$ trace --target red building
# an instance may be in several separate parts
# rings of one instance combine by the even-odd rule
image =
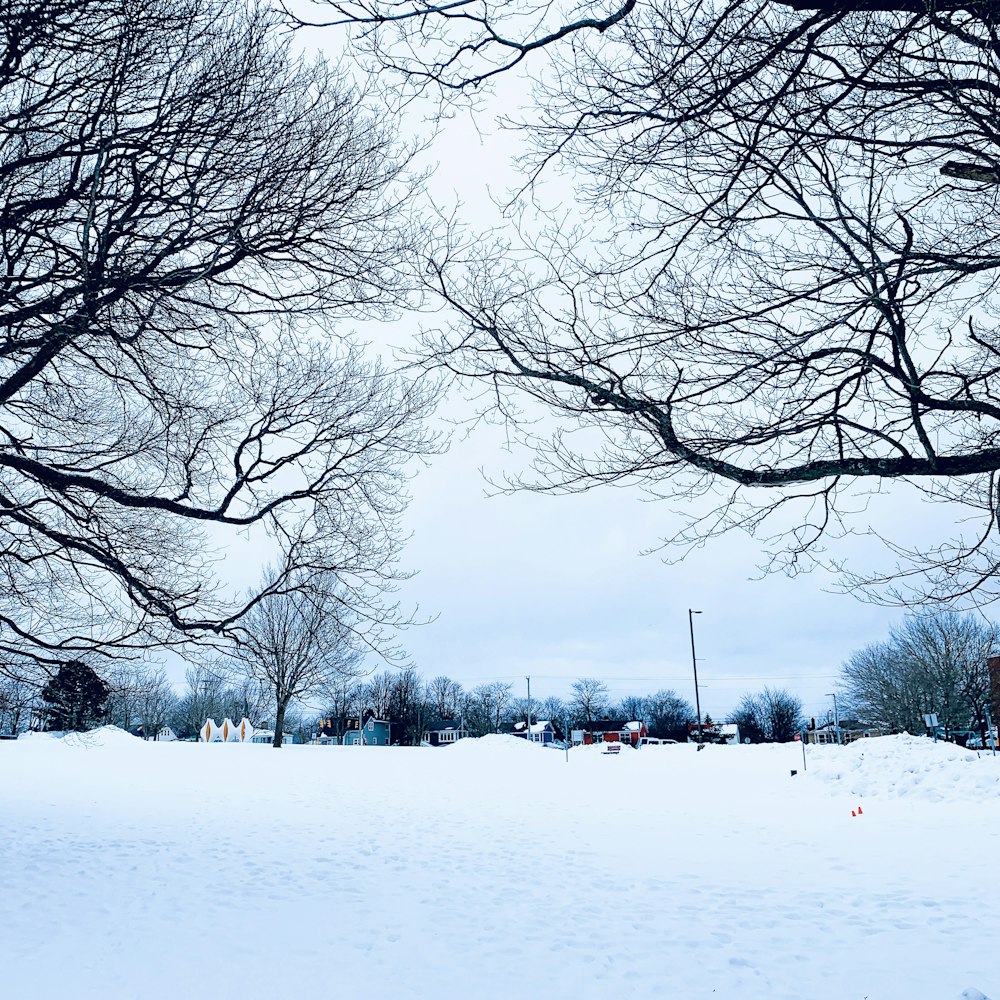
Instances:
[[[644,723],[640,721],[612,720],[606,719],[590,723],[584,732],[584,744],[590,744],[602,742],[617,742],[637,746],[639,739],[648,735],[647,729]]]

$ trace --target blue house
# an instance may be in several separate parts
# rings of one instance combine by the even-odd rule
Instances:
[[[530,741],[547,745],[561,738],[561,733],[551,720],[540,720],[531,722]],[[517,722],[501,724],[499,732],[503,734],[512,735],[522,738],[527,738],[527,723],[523,720]]]
[[[386,746],[391,745],[391,725],[389,721],[376,719],[372,716],[364,720],[348,719],[342,745],[348,746],[353,745]]]

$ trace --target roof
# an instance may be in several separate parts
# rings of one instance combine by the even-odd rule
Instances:
[[[465,731],[465,727],[460,720],[450,719],[439,719],[427,725],[425,732]]]
[[[617,732],[625,730],[629,725],[626,720],[614,720],[604,719],[602,720],[596,720],[584,726],[585,730],[593,733],[600,732]]]
[[[877,724],[866,724],[857,720],[845,719],[841,719],[839,726],[840,731],[863,731],[874,728],[878,728]],[[816,726],[815,732],[835,732],[838,727],[835,722],[831,721]]]
[[[539,720],[531,724],[530,733],[539,733],[543,732],[550,727],[554,729],[553,723],[549,720]],[[525,722],[520,721],[513,723],[513,728],[514,732],[522,732],[525,728]]]

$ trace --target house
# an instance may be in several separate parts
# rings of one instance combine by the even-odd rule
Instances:
[[[845,719],[840,721],[840,744],[845,745],[859,739],[884,735],[884,731],[876,727],[866,726],[856,720]],[[828,722],[822,725],[810,727],[806,734],[807,742],[811,744],[824,745],[838,744],[837,729],[835,722]]]
[[[723,723],[716,726],[720,737],[719,742],[726,745],[736,745],[740,744],[740,736],[738,724],[734,723]]]
[[[451,719],[440,719],[431,724],[423,733],[422,744],[430,746],[450,745],[458,740],[469,737],[469,733],[462,721]]]
[[[807,731],[806,737],[808,744],[821,745],[838,744],[837,732],[837,728],[833,721],[820,726],[812,727]]]
[[[561,733],[553,722],[549,720],[541,720],[531,723],[530,736],[530,741],[546,745],[550,744],[561,737]],[[512,735],[521,738],[526,738],[527,722],[523,720],[512,723],[505,723],[500,726],[500,733]]]
[[[605,719],[589,723],[583,731],[583,744],[590,744],[604,742],[613,742],[625,744],[635,747],[641,738],[648,736],[648,732],[644,722],[638,721],[616,720]]]
[[[361,717],[343,719],[325,718],[318,721],[318,730],[313,736],[311,742],[315,745],[343,745],[347,746],[362,745],[385,746],[391,745],[391,721],[378,719],[370,712],[364,712]],[[341,721],[343,725],[343,736],[338,735]]]
[[[149,741],[156,741],[169,742],[178,740],[178,736],[169,725],[163,725],[158,729],[150,731],[148,734],[143,726],[139,725],[128,731],[134,736]]]
[[[382,746],[389,746],[391,742],[391,723],[386,720],[377,719],[372,715],[361,720],[357,719],[348,719],[342,745],[349,746],[359,745]]]
[[[332,717],[318,719],[317,730],[312,737],[312,743],[318,745],[340,745],[341,741],[340,731],[342,722],[347,722],[352,721]]]
[[[249,742],[256,744],[272,744],[274,739],[274,730],[255,730],[251,736]],[[295,738],[293,734],[283,733],[282,740],[283,744],[295,744]]]
[[[624,728],[620,733],[620,742],[629,744],[635,748],[638,744],[640,739],[646,738],[649,734],[644,722],[636,720],[627,722]]]
[[[726,745],[737,745],[741,742],[738,724],[732,723],[719,724],[710,722],[702,724],[702,735],[700,741],[698,737],[698,726],[694,723],[688,723],[688,742],[696,743]]]

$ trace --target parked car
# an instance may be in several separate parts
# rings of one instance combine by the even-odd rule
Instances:
[[[638,742],[638,747],[647,746],[672,745],[677,745],[679,741],[671,739],[665,739],[649,737],[641,737]]]

